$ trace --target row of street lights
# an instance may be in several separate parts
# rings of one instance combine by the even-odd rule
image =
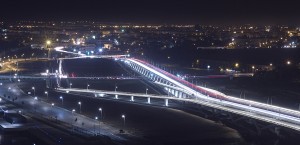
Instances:
[[[240,64],[239,63],[235,63],[234,66],[235,68],[239,68],[240,66]],[[289,60],[287,60],[286,63],[287,65],[291,65],[293,63]],[[271,63],[270,62],[269,67],[273,67],[273,63]],[[212,67],[209,65],[207,65],[207,69],[210,69]],[[253,65],[251,67],[253,71],[255,68],[255,66]],[[223,71],[223,69],[220,70]],[[226,70],[227,70],[227,69],[226,68]]]
[[[95,118],[95,120],[99,120],[98,119],[102,120],[103,118],[103,110],[101,107],[97,110],[100,112],[100,117],[99,119],[97,115]],[[123,120],[123,125],[125,128],[125,123],[126,117],[123,113],[121,116],[121,117]],[[80,100],[78,103],[78,104],[80,107],[80,115],[81,113],[81,106],[82,104]],[[75,109],[72,109],[72,115],[75,111]],[[99,124],[100,126],[100,121]]]
[[[96,120],[101,119],[103,119],[103,112],[102,108],[99,108],[98,111],[99,111],[101,116],[99,117],[101,118],[95,117]],[[125,126],[125,122],[126,118],[124,114],[122,114],[121,117],[123,120],[123,126]],[[78,102],[80,113],[81,114],[82,112],[81,110],[82,106],[82,102],[80,101]],[[35,90],[36,90],[34,86],[33,85],[32,89],[34,92],[34,100],[38,100],[38,99],[35,95]],[[58,98],[62,101],[62,105],[63,107],[63,102],[64,98],[65,97],[61,96]],[[43,92],[47,95],[47,99],[49,99],[49,95],[48,91]],[[74,109],[72,109],[72,112],[73,116],[76,110]],[[51,107],[52,107],[56,104],[53,103],[51,103]],[[118,87],[116,85],[115,87],[115,91],[116,91]],[[91,85],[87,84],[87,89],[88,91],[88,87]],[[146,88],[146,93],[147,95],[148,88]],[[70,88],[72,84],[70,82]]]
[[[100,117],[96,116],[95,119],[97,122],[99,119],[99,129],[100,127],[100,120],[104,119],[103,118],[103,110],[100,106],[100,108],[98,108],[98,110],[100,113]],[[125,126],[126,116],[123,114],[122,113],[121,117],[123,121],[123,129]],[[80,108],[80,115],[81,113],[81,108],[82,102],[80,101],[79,100],[78,104]],[[71,110],[73,116],[75,115],[73,114],[77,111],[74,109]],[[55,105],[55,103],[51,103],[51,104],[52,109]],[[63,103],[63,98],[61,95],[60,98],[62,101],[62,105]],[[34,100],[36,101],[39,99],[36,97],[34,97]],[[36,107],[34,107],[35,109],[36,111]],[[100,133],[100,130],[99,131]]]

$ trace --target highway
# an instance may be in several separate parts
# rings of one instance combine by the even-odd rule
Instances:
[[[62,79],[99,79],[104,80],[102,79],[109,80],[125,80],[140,79],[139,77],[130,77],[114,76],[108,76],[104,77],[59,77]],[[58,78],[59,76],[60,75],[55,75],[41,76],[37,76],[21,75],[16,75],[10,76],[4,75],[0,75],[0,79],[43,79],[54,78]]]
[[[114,96],[116,95],[121,96],[128,96],[128,101],[130,101],[130,97],[132,96],[136,97],[145,98],[145,100],[148,98],[163,99],[182,101],[198,104],[213,108],[218,109],[248,117],[263,121],[293,129],[299,131],[300,131],[300,127],[298,123],[300,120],[299,118],[283,114],[249,106],[238,104],[233,103],[228,101],[220,100],[215,100],[214,98],[208,97],[206,95],[206,99],[194,99],[180,98],[161,95],[148,94],[138,93],[125,92],[115,91],[109,91],[101,90],[87,89],[71,88],[73,89],[61,88],[57,88],[57,91],[64,93],[88,93],[97,95],[102,97],[105,95],[111,97],[111,99],[118,99]],[[146,100],[145,103],[147,103]]]
[[[88,55],[90,56],[81,53],[77,53],[63,50],[65,48],[63,47],[55,47],[54,50],[59,52],[66,53],[70,54],[79,55],[78,57],[62,58],[59,58],[59,60],[72,59],[92,58],[119,58],[129,56],[127,55]]]
[[[190,76],[184,77],[187,79],[203,78],[208,79],[222,78],[237,77],[253,77],[254,75],[254,73],[235,73],[231,74],[219,75],[214,75],[198,76]]]

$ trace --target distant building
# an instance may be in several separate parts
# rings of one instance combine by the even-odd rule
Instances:
[[[113,48],[113,42],[109,40],[98,40],[96,43],[97,45],[101,47],[106,49],[110,49]]]
[[[112,33],[109,31],[102,31],[102,35],[110,35]]]
[[[106,44],[104,44],[103,48],[110,49],[111,49],[113,45],[108,43]]]
[[[84,44],[85,43],[85,39],[83,38],[77,38],[75,42],[76,45]]]

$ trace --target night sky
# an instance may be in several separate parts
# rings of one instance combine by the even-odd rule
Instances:
[[[190,23],[217,24],[222,23],[226,24],[247,23],[266,23],[270,24],[274,23],[291,24],[300,23],[300,2],[296,0],[197,0],[142,0],[138,1],[134,0],[74,0],[41,0],[37,1],[31,0],[1,0],[0,11],[1,20],[91,20],[107,22],[127,22],[150,23]]]

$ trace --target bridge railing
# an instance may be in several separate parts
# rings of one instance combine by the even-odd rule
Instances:
[[[217,98],[222,99],[222,96],[206,90],[198,87],[198,86],[195,85],[176,76],[168,72],[154,66],[145,61],[140,60],[138,59],[134,59],[133,57],[133,60],[137,61],[144,64],[145,65],[146,65],[151,68],[156,70],[157,71],[164,74],[165,75],[179,82],[184,85],[193,89],[196,91],[201,93],[202,94]]]

